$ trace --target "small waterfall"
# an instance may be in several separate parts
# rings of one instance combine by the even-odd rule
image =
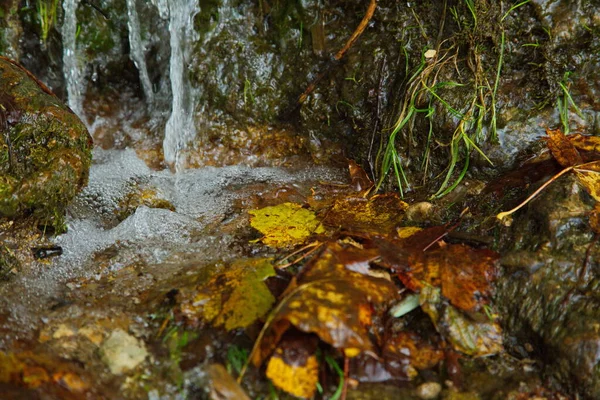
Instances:
[[[170,45],[171,49],[169,74],[171,83],[172,97],[172,110],[166,126],[163,144],[164,158],[166,163],[173,165],[176,171],[183,168],[186,160],[182,156],[181,152],[185,149],[188,143],[195,138],[196,134],[194,119],[194,113],[197,95],[187,79],[187,62],[189,47],[196,37],[196,33],[193,28],[193,19],[198,11],[198,0],[168,0]],[[164,1],[159,0],[157,4],[164,6]],[[164,8],[159,8],[161,14],[165,12]]]
[[[62,27],[63,47],[63,71],[66,81],[68,100],[68,105],[82,120],[87,126],[87,121],[84,115],[82,101],[83,97],[82,78],[83,73],[78,56],[76,40],[77,30],[77,22],[76,11],[79,4],[80,0],[63,0],[64,20]]]
[[[147,102],[151,105],[154,101],[154,94],[151,82],[149,76],[147,66],[145,59],[145,50],[140,31],[140,23],[136,7],[136,0],[127,0],[128,19],[127,23],[128,25],[130,49],[130,56],[139,71],[139,75],[142,86]]]

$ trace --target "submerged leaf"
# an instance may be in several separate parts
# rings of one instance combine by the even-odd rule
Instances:
[[[403,219],[405,210],[408,208],[408,204],[404,202],[394,193],[382,195],[376,195],[368,199],[360,197],[349,197],[336,200],[324,220],[324,224],[337,228],[343,228],[345,231],[371,233],[381,235],[391,234],[395,232],[396,227]]]
[[[263,281],[276,274],[272,264],[272,259],[268,258],[257,259],[244,259],[234,262],[227,270],[212,277],[209,281],[193,290],[192,294],[181,293],[184,297],[180,305],[181,313],[192,323],[202,320],[217,326],[223,326],[228,330],[246,327],[267,313],[275,301],[275,299]]]
[[[267,207],[261,209],[248,211],[252,216],[250,223],[252,227],[256,229],[264,235],[262,242],[269,246],[278,248],[291,246],[302,243],[311,235],[315,233],[324,233],[325,230],[312,212],[295,203],[284,203],[279,205]]]

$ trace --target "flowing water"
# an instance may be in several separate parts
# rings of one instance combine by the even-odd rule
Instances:
[[[87,123],[83,110],[83,103],[82,105],[84,78],[80,58],[77,49],[77,21],[76,10],[81,0],[63,0],[64,20],[62,27],[63,47],[63,69],[67,88],[68,104],[71,109],[81,118],[84,123]]]
[[[189,60],[189,45],[195,36],[193,25],[193,18],[199,10],[195,0],[169,0],[169,26],[171,53],[170,60],[170,70],[169,75],[171,83],[172,97],[172,111],[166,126],[163,144],[163,149],[165,162],[173,166],[177,172],[185,165],[185,160],[182,156],[182,152],[188,144],[196,135],[194,120],[195,99],[197,95],[189,83],[186,76],[187,72],[186,64]]]
[[[140,79],[146,100],[151,105],[154,101],[154,94],[145,58],[145,46],[141,36],[140,27],[140,23],[135,0],[127,0],[128,20],[127,20],[129,35],[130,51],[130,55],[138,70]]]

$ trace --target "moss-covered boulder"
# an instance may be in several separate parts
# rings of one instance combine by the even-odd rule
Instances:
[[[43,220],[55,219],[62,216],[67,205],[81,188],[86,184],[91,160],[92,140],[85,126],[76,115],[47,88],[22,67],[9,59],[0,56],[0,217],[13,218],[32,214]]]

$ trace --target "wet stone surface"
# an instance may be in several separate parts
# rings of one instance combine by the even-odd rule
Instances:
[[[86,128],[76,115],[45,87],[19,65],[5,58],[0,58],[0,133],[0,217],[9,217],[22,216],[33,213],[42,219],[56,218],[55,224],[60,225],[62,216],[67,205],[81,188],[86,184],[91,158],[91,139]]]

